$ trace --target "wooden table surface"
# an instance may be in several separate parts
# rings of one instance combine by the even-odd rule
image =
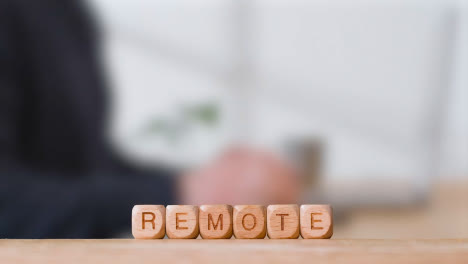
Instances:
[[[132,263],[136,264],[155,263],[289,263],[376,263],[380,264],[394,263],[468,263],[468,239],[448,240],[304,240],[235,240],[173,240],[169,239],[159,240],[135,240],[131,239],[101,240],[12,240],[2,239],[0,243],[0,263],[46,263],[50,264],[77,263]]]

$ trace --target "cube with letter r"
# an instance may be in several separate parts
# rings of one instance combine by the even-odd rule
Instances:
[[[159,239],[164,238],[166,229],[165,225],[166,217],[165,213],[166,211],[164,205],[135,205],[132,210],[132,233],[135,238],[140,239]]]

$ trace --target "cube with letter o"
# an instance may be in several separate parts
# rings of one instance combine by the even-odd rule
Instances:
[[[234,236],[239,239],[263,239],[266,235],[266,208],[261,205],[234,205],[233,220],[233,226]]]

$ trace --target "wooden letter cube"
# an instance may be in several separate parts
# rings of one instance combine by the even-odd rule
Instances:
[[[300,209],[301,234],[304,239],[326,239],[330,238],[333,234],[333,218],[332,209],[330,205],[302,205]]]
[[[290,205],[269,205],[267,211],[267,225],[268,237],[272,239],[295,239],[299,237],[300,228],[299,227],[299,207],[295,204]]]
[[[165,234],[165,223],[166,219],[165,212],[165,207],[162,205],[135,205],[132,210],[132,233],[135,239],[159,239],[164,238]]]
[[[234,236],[239,239],[263,239],[266,234],[266,208],[261,205],[234,205],[233,222],[233,226]]]
[[[205,239],[224,239],[231,238],[232,234],[232,206],[228,205],[201,205],[200,208],[199,217],[199,221],[200,235]]]
[[[199,233],[198,210],[198,206],[186,205],[168,205],[166,209],[166,233],[169,238],[190,239],[198,238],[197,237]]]

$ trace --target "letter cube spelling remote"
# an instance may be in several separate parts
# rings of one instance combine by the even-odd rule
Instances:
[[[300,236],[305,239],[330,239],[333,234],[333,213],[330,205],[323,205],[305,204],[300,206],[293,204],[270,205],[266,207],[262,205],[223,205],[203,205],[199,206],[189,205],[169,205],[165,207],[161,205],[135,205],[132,211],[132,233],[135,239],[162,239],[166,236],[171,239],[196,239],[199,235],[204,239],[229,239],[233,236],[238,239],[263,239],[267,236],[271,239],[296,239]]]
[[[265,238],[267,229],[266,222],[266,208],[261,205],[234,205],[233,222],[233,228],[234,236],[239,239],[261,239]]]

